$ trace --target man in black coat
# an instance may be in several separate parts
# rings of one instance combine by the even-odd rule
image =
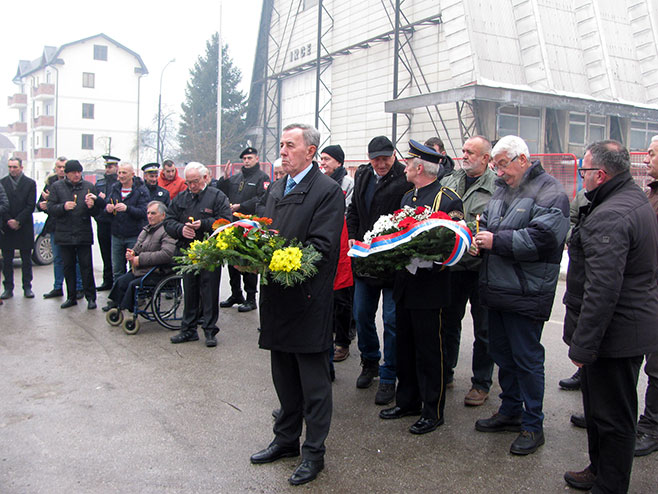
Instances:
[[[93,234],[91,218],[101,210],[103,204],[98,199],[94,185],[82,179],[82,167],[78,160],[68,160],[65,166],[66,179],[57,181],[53,184],[48,198],[47,211],[50,216],[55,218],[55,242],[60,245],[67,291],[67,300],[59,307],[67,308],[77,305],[76,296],[76,258],[79,263],[82,279],[83,287],[88,304],[87,309],[96,309],[96,290],[93,272],[92,252]]]
[[[16,156],[8,160],[9,175],[0,180],[8,197],[9,205],[9,211],[2,216],[2,228],[4,233],[0,239],[3,261],[4,291],[0,295],[0,299],[7,299],[13,296],[14,283],[13,262],[15,249],[20,250],[22,266],[22,285],[25,298],[35,298],[31,286],[33,276],[31,255],[34,242],[34,232],[32,215],[36,202],[36,182],[23,174],[22,160]]]
[[[413,434],[423,434],[431,432],[444,423],[444,413],[447,377],[449,363],[444,356],[444,335],[441,323],[441,309],[450,305],[450,271],[443,266],[427,261],[415,259],[406,269],[395,274],[394,297],[396,304],[396,342],[398,387],[396,393],[396,406],[381,411],[379,415],[381,419],[396,419],[411,415],[421,416],[408,430]],[[457,220],[463,219],[463,205],[458,195],[450,189],[442,187],[437,177],[437,173],[441,156],[432,149],[412,140],[405,170],[408,181],[414,184],[414,189],[406,193],[401,202],[400,207],[424,207],[445,213]]]
[[[306,424],[306,438],[302,448],[302,461],[289,479],[290,484],[297,485],[312,481],[324,467],[325,442],[331,423],[332,402],[330,370],[330,351],[332,344],[333,314],[332,294],[344,217],[344,195],[336,182],[323,174],[313,160],[318,148],[320,136],[315,128],[302,124],[293,124],[284,128],[281,140],[282,165],[287,174],[286,178],[276,181],[269,189],[265,211],[265,215],[273,219],[272,227],[289,240],[296,239],[306,245],[313,245],[323,257],[316,265],[319,272],[312,278],[294,287],[286,288],[271,281],[261,287],[260,321],[262,329],[259,341],[260,347],[271,351],[271,363],[273,382],[282,407],[274,425],[275,437],[269,447],[251,456],[251,462],[257,464],[273,462],[281,458],[299,456],[299,440],[304,420]]]
[[[383,279],[360,276],[357,271],[354,281],[354,295],[353,308],[358,337],[358,346],[361,353],[362,371],[356,382],[357,388],[367,388],[371,386],[373,379],[379,375],[380,383],[374,402],[379,405],[385,405],[393,401],[395,394],[396,368],[395,329],[395,304],[393,298],[393,276]],[[362,241],[366,232],[370,230],[380,216],[389,214],[398,209],[404,193],[413,187],[407,182],[404,172],[404,167],[396,158],[394,146],[386,136],[379,136],[372,139],[368,146],[370,163],[359,166],[355,174],[353,195],[346,216],[350,248],[356,240]],[[375,316],[378,309],[380,296],[382,296],[382,314],[384,330],[384,362],[380,365],[381,351],[375,323]]]
[[[113,281],[112,252],[111,241],[111,226],[114,215],[106,213],[104,209],[101,209],[96,217],[97,225],[97,233],[100,251],[103,262],[103,283],[98,287],[98,291],[111,290]],[[96,183],[96,188],[98,192],[98,197],[103,200],[107,198],[113,185],[118,181],[117,175],[119,158],[109,155],[102,155],[105,162],[105,173]]]
[[[229,220],[231,215],[228,199],[223,192],[207,185],[208,170],[202,163],[193,162],[186,165],[184,173],[187,189],[176,195],[167,213],[164,223],[166,232],[177,241],[177,249],[186,248],[195,240],[203,240],[206,233],[212,232],[212,226],[215,221],[221,218]],[[217,326],[219,291],[221,269],[219,265],[214,271],[202,271],[198,274],[189,273],[183,274],[184,296],[184,309],[180,332],[169,339],[174,344],[198,340],[197,325],[201,323],[205,336],[205,343],[208,348],[217,346],[216,334],[220,331]]]
[[[258,151],[252,147],[247,147],[240,155],[244,165],[239,173],[232,176],[229,175],[230,166],[226,166],[224,176],[218,180],[218,186],[228,197],[230,203],[231,211],[246,214],[255,214],[257,205],[265,193],[271,179],[266,173],[261,170],[259,162]],[[256,302],[257,284],[258,275],[253,273],[241,273],[232,266],[228,266],[228,270],[230,279],[231,293],[230,297],[220,303],[220,307],[225,308],[238,304],[238,312],[247,312],[257,308]],[[247,295],[246,302],[243,296],[241,286],[241,279],[244,280],[245,291]],[[237,216],[232,219],[237,221]]]
[[[583,470],[565,472],[565,480],[570,486],[598,493],[609,492],[622,493],[628,490],[634,454],[637,411],[637,381],[644,354],[658,351],[658,332],[655,327],[658,310],[658,224],[655,213],[642,190],[635,184],[630,172],[630,154],[620,143],[615,141],[601,141],[588,146],[580,171],[590,204],[581,208],[579,221],[572,231],[569,247],[569,266],[564,301],[566,308],[563,339],[569,346],[569,356],[576,366],[582,368],[581,385],[588,438],[590,465]]]
[[[9,211],[9,203],[4,187],[0,183],[0,218],[7,212]],[[0,239],[3,235],[3,231],[0,227]],[[2,299],[0,299],[0,305],[3,305]],[[2,266],[2,263],[0,259],[0,266]],[[1,274],[1,267],[0,272]]]

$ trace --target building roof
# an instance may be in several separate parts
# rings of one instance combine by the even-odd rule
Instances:
[[[0,134],[0,149],[3,149],[12,150],[16,147],[14,145],[9,138],[1,133]]]
[[[103,33],[100,33],[95,35],[75,41],[61,45],[59,48],[52,46],[45,46],[42,55],[38,58],[32,61],[24,60],[19,61],[17,72],[13,80],[17,82],[22,78],[49,65],[59,64],[64,63],[58,58],[64,49],[70,46],[88,41],[95,38],[103,38],[107,41],[124,50],[132,55],[137,59],[139,66],[135,71],[142,74],[148,74],[148,71],[140,55]]]

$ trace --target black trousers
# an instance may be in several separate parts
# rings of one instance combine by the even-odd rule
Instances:
[[[297,446],[301,435],[303,422],[306,422],[306,436],[302,449],[302,458],[309,460],[321,460],[325,455],[325,441],[330,429],[332,410],[332,387],[330,375],[330,362],[329,351],[317,353],[290,353],[271,350],[271,368],[273,381],[281,406],[281,413],[274,423],[273,429],[275,437],[272,443],[284,446]]]
[[[247,296],[247,300],[256,300],[258,274],[252,273],[244,273],[239,271],[232,266],[228,266],[229,277],[230,279],[231,295],[238,297],[242,297],[241,279],[244,279],[244,285]]]
[[[494,362],[489,353],[488,324],[488,318],[487,309],[480,305],[479,298],[479,273],[475,271],[452,271],[451,276],[451,304],[442,311],[442,324],[444,331],[444,352],[448,365],[448,381],[451,381],[458,362],[462,324],[467,304],[470,300],[474,332],[474,337],[472,361],[472,387],[488,392],[491,388]]]
[[[353,292],[353,286],[349,286],[338,290],[334,290],[333,294],[334,308],[334,325],[335,337],[334,341],[336,345],[343,347],[349,347],[351,342],[350,333],[350,326],[352,322]]]
[[[92,253],[91,245],[86,244],[82,245],[60,245],[65,280],[67,293],[67,299],[76,300],[76,259],[79,264],[83,287],[85,294],[85,298],[89,301],[96,300],[96,288],[93,274]]]
[[[135,294],[136,290],[142,282],[143,276],[135,276],[132,270],[123,274],[115,281],[109,294],[108,298],[117,304],[120,309],[134,312],[135,302]],[[163,277],[164,275],[151,273],[143,283],[144,288],[148,287],[152,290],[155,286]]]
[[[600,358],[592,364],[583,366],[581,376],[581,385],[584,409],[587,426],[590,469],[596,476],[596,481],[591,493],[626,493],[628,490],[634,454],[637,410],[637,384],[640,367],[643,360],[643,356],[624,358]]]
[[[218,319],[219,309],[219,288],[220,284],[221,270],[219,269],[213,272],[207,271],[202,271],[198,274],[187,273],[183,275],[184,299],[184,307],[181,331],[196,331],[197,325],[200,324],[204,331],[209,331],[214,335],[218,333],[219,329],[216,324]]]
[[[97,234],[103,265],[103,284],[112,285],[113,281],[112,255],[111,240],[111,223],[107,223],[97,222]]]
[[[441,325],[441,310],[410,310],[396,304],[396,326],[397,338],[396,345],[398,386],[396,392],[396,405],[404,410],[418,409],[422,406],[421,417],[437,420],[443,417],[445,403],[447,368],[448,364],[443,355],[443,331]]]
[[[14,253],[14,249],[2,249],[3,264],[2,268],[4,279],[4,288],[9,291],[13,291],[14,287],[14,270],[13,265]],[[23,289],[31,289],[32,279],[33,279],[32,266],[32,256],[31,258],[32,248],[28,249],[20,249],[20,254],[22,266],[22,285]]]
[[[645,408],[644,412],[640,417],[637,428],[639,432],[658,438],[658,351],[646,356],[646,364],[644,370],[648,377],[648,384],[645,397]]]

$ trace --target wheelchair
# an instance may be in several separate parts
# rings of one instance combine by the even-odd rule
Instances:
[[[162,274],[162,267],[154,267],[143,276],[135,289],[133,310],[131,315],[124,317],[123,311],[118,308],[111,308],[106,315],[106,321],[113,326],[122,326],[124,332],[129,335],[135,335],[140,329],[139,315],[148,321],[156,321],[165,328],[172,330],[177,330],[181,329],[184,305],[184,296],[182,278],[181,274],[175,273],[168,269],[162,277],[156,277]]]

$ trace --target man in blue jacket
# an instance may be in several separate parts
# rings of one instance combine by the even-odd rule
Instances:
[[[485,253],[480,271],[480,294],[482,304],[489,309],[489,348],[491,356],[499,367],[499,383],[502,389],[500,409],[491,418],[477,420],[475,429],[482,432],[512,431],[521,432],[510,448],[511,453],[521,455],[533,454],[543,443],[544,349],[540,341],[544,323],[550,317],[566,235],[569,228],[569,200],[560,183],[553,177],[546,173],[539,162],[530,163],[528,146],[520,137],[509,135],[500,139],[492,151],[493,160],[498,178],[496,189],[482,216],[480,231],[475,238],[475,247]]]

